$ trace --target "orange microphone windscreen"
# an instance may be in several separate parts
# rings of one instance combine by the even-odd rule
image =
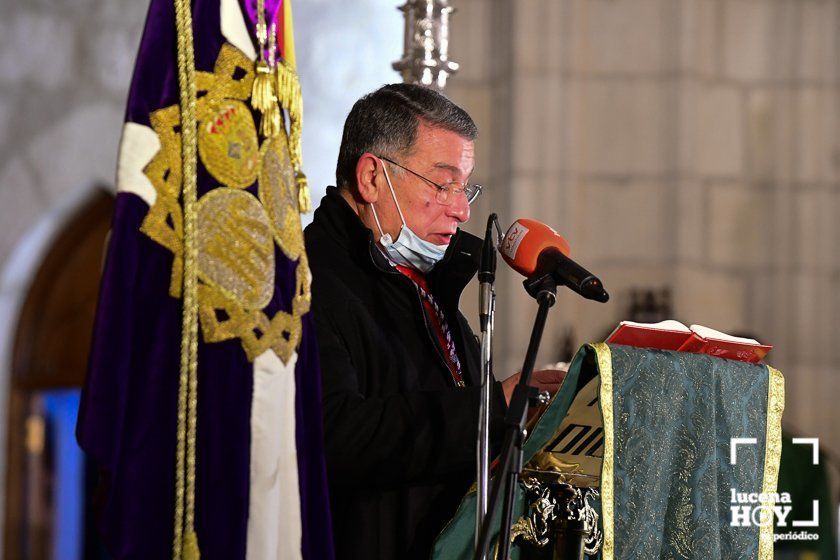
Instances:
[[[527,277],[532,275],[536,269],[538,257],[543,250],[553,248],[558,250],[566,256],[570,256],[570,247],[568,242],[552,228],[538,221],[529,219],[518,219],[510,227],[499,246],[499,250],[503,258],[513,269]]]

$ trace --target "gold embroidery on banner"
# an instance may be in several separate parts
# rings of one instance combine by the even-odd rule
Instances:
[[[304,246],[298,202],[298,187],[292,167],[285,130],[281,130],[276,136],[266,139],[261,149],[261,170],[259,184],[259,197],[269,215],[277,243],[289,259],[296,260],[304,250]]]
[[[772,511],[773,502],[771,497],[777,490],[782,441],[781,424],[781,419],[784,408],[785,395],[784,378],[780,371],[768,366],[768,395],[764,466],[764,472],[761,492],[766,497],[770,497],[772,500],[761,503],[766,508],[762,511]],[[772,560],[773,556],[774,537],[773,532],[773,519],[766,523],[762,523],[759,532],[759,541],[758,560]]]
[[[182,171],[180,121],[180,110],[178,105],[174,105],[152,112],[150,116],[151,127],[159,137],[161,148],[143,171],[152,183],[159,197],[164,196],[177,199],[180,194],[182,182]]]
[[[219,94],[219,88],[216,87],[216,77],[214,73],[206,72],[196,72],[196,87],[197,91],[196,108],[196,115],[199,122],[207,119],[211,112],[222,98]]]
[[[176,199],[167,197],[158,197],[155,203],[149,210],[140,228],[142,232],[168,249],[173,252],[173,260],[169,294],[173,297],[181,297],[183,266],[183,249],[182,245],[183,233],[183,224],[181,208]]]
[[[615,433],[614,422],[613,395],[612,362],[610,347],[604,343],[594,343],[590,345],[596,353],[601,382],[599,401],[602,410],[604,434],[604,450],[601,475],[601,504],[602,522],[604,538],[602,548],[602,560],[613,560],[615,551],[614,514],[614,468],[615,458],[614,437]]]
[[[299,214],[297,185],[285,133],[267,141],[259,148],[251,109],[243,102],[249,100],[255,75],[254,63],[233,46],[225,43],[220,50],[213,72],[195,72],[196,102],[195,111],[199,124],[199,155],[208,172],[224,186],[212,189],[198,201],[198,295],[200,328],[207,343],[239,338],[249,361],[271,347],[286,364],[300,341],[302,329],[300,317],[309,311],[311,280],[304,248]],[[161,148],[144,170],[159,195],[142,222],[141,231],[174,254],[169,293],[174,297],[182,297],[183,255],[183,212],[180,199],[183,181],[180,107],[176,104],[153,112],[149,119],[161,143]],[[277,311],[271,318],[262,309],[275,297],[275,242],[287,257],[297,261],[295,291],[291,298],[291,311]],[[259,198],[244,190],[259,178]]]
[[[271,229],[266,211],[256,198],[248,192],[222,187],[209,191],[198,203],[198,264],[199,278],[205,283],[214,287],[247,310],[262,309],[269,303],[274,292],[275,268],[274,249]]]
[[[292,313],[278,311],[270,320],[262,310],[248,310],[225,294],[205,284],[199,284],[200,316],[203,336],[207,342],[218,342],[234,338],[240,338],[247,357],[251,361],[270,348],[274,350],[283,363],[287,363],[300,340],[302,332],[301,316],[310,310],[310,276],[305,252],[297,264],[295,296],[292,301]]]
[[[246,55],[231,45],[226,43],[222,47],[215,63],[214,70],[216,81],[215,94],[222,98],[228,98],[244,101],[250,98],[253,81],[255,77],[254,64]]]
[[[222,184],[236,188],[246,188],[255,181],[259,172],[260,161],[257,134],[251,110],[243,102],[236,100],[225,100],[218,103],[209,118],[203,121],[199,127],[198,146],[202,162],[210,174]]]
[[[141,226],[141,231],[173,253],[173,261],[169,292],[172,297],[181,297],[183,278],[183,215],[179,199],[182,182],[182,167],[180,121],[180,110],[177,104],[151,113],[150,122],[160,141],[161,148],[145,168],[144,172],[156,190],[157,195],[155,203],[149,210]]]

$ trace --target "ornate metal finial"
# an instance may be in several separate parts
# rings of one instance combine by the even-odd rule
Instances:
[[[402,59],[393,63],[392,67],[401,74],[404,82],[421,84],[442,90],[445,86],[448,77],[455,74],[460,66],[456,63],[448,60],[449,32],[449,16],[455,9],[449,5],[449,0],[406,0],[405,4],[398,8],[405,13],[404,55]]]

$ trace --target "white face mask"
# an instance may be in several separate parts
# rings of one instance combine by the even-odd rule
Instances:
[[[430,271],[443,257],[449,245],[438,245],[422,239],[408,227],[400,208],[384,162],[382,162],[387,184],[390,190],[402,222],[401,228],[397,239],[393,240],[390,234],[385,234],[382,229],[374,206],[370,205],[381,236],[379,242],[389,260],[395,264],[412,267],[424,273]]]

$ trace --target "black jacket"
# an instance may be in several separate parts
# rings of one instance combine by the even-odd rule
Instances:
[[[326,455],[337,558],[391,559],[428,558],[434,539],[453,514],[474,478],[480,371],[479,343],[458,308],[460,294],[477,270],[482,241],[465,232],[455,234],[443,259],[427,276],[431,290],[445,314],[461,361],[467,388],[456,388],[413,282],[392,267],[373,242],[372,234],[333,186],[329,188],[304,236],[313,278],[312,301],[321,360]],[[496,382],[491,410],[494,436],[500,433],[500,420],[505,408],[500,385]]]

